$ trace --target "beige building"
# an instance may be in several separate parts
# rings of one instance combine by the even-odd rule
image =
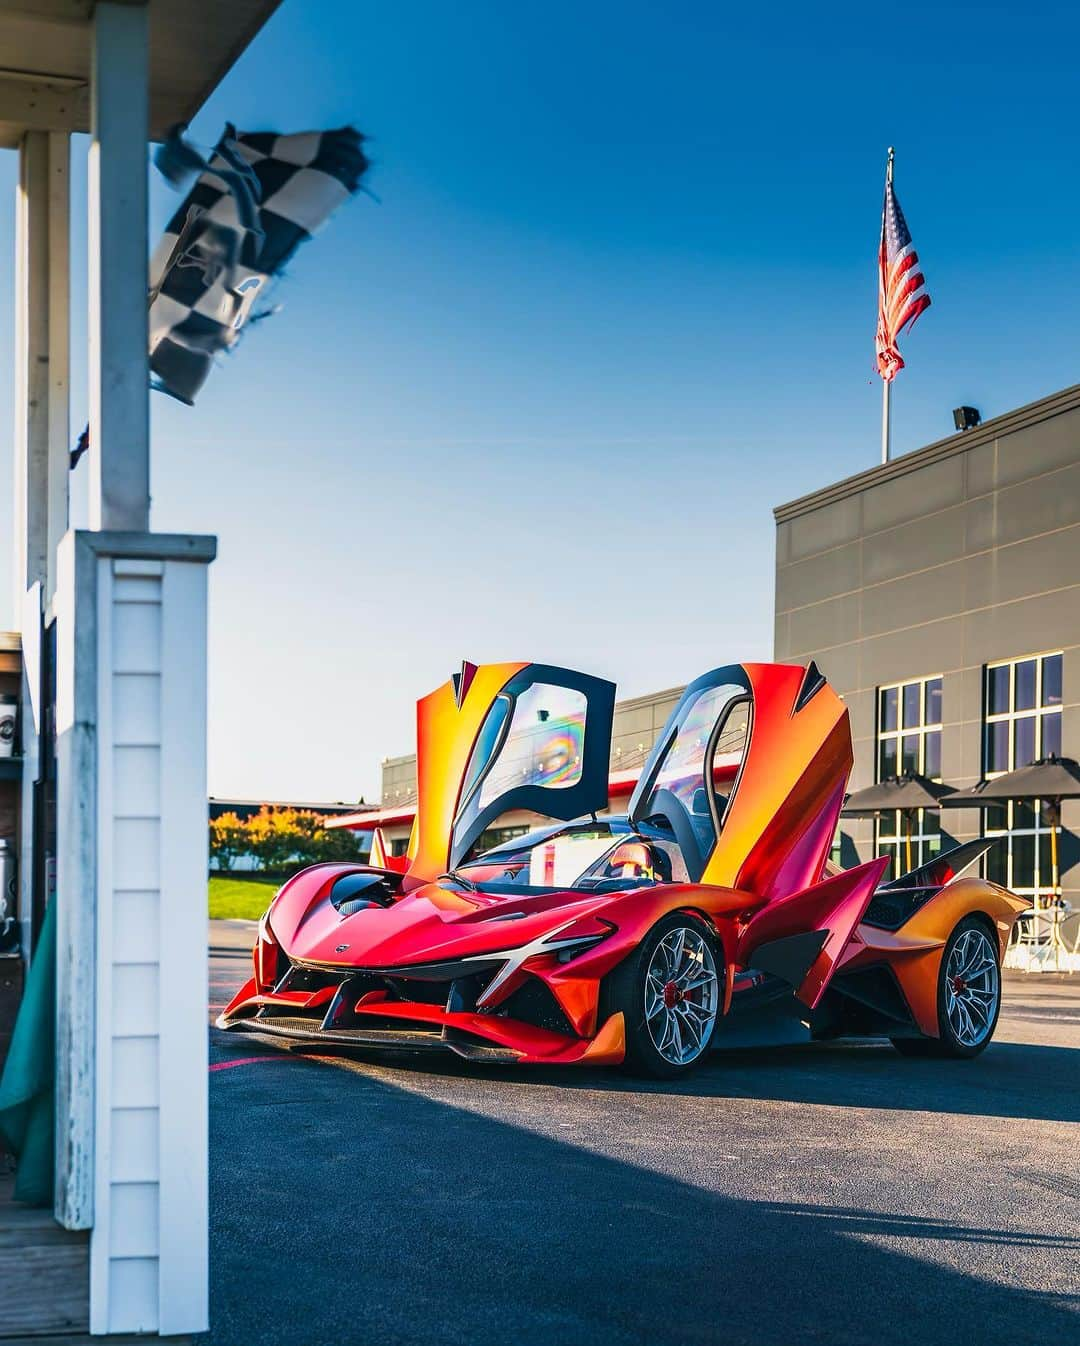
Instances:
[[[1053,754],[1075,757],[1080,750],[1080,386],[1075,386],[777,508],[775,658],[799,663],[814,658],[849,706],[855,748],[854,789],[911,769],[960,788]],[[994,834],[1000,841],[986,859],[987,875],[1021,894],[1051,894],[1050,838],[1045,810],[1019,800],[990,811],[947,809],[920,818],[916,846],[923,857],[954,840]],[[1065,802],[1060,839],[1062,897],[1075,907],[1080,901],[1079,801]],[[843,825],[848,859],[899,847],[897,819]],[[1077,920],[1066,921],[1066,942],[1075,943]]]

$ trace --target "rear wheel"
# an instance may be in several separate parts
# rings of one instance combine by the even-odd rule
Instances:
[[[938,1008],[939,1038],[893,1039],[893,1045],[905,1056],[971,1058],[982,1052],[992,1039],[1000,1012],[1001,996],[1001,978],[996,941],[982,920],[972,916],[960,921],[950,937],[943,954],[938,982]]]
[[[611,975],[611,1008],[623,1011],[626,1037],[626,1067],[632,1072],[659,1078],[673,1078],[694,1068],[707,1053],[715,1033],[721,1002],[721,986],[715,943],[705,924],[691,916],[675,913],[657,923],[639,946]]]

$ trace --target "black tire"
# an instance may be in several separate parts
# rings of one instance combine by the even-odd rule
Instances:
[[[986,921],[977,916],[968,916],[959,922],[951,934],[943,952],[938,978],[937,1002],[939,1038],[892,1038],[893,1046],[904,1056],[918,1058],[972,1059],[980,1054],[992,1040],[1000,1013],[1001,999],[1001,975],[997,940]],[[994,970],[985,977],[994,990],[987,1022],[980,1022],[978,1041],[965,1040],[958,1031],[949,1012],[950,963],[959,945],[970,932],[977,932],[982,942],[974,935],[967,941],[975,948],[982,948],[988,957],[993,957]]]
[[[722,1004],[724,967],[715,938],[702,920],[690,914],[674,913],[659,921],[648,933],[640,945],[605,979],[604,998],[607,1012],[621,1011],[624,1016],[626,1051],[624,1068],[628,1073],[663,1079],[681,1077],[696,1068],[708,1055],[717,1027]],[[711,1021],[701,1031],[700,1042],[693,1042],[686,1050],[693,1053],[684,1062],[668,1058],[675,1047],[669,1044],[667,1056],[660,1050],[646,1016],[646,995],[650,968],[661,944],[680,929],[691,936],[690,945],[708,950],[708,955],[701,960],[702,976],[708,975],[708,960],[712,961],[715,985],[706,984],[681,997],[684,1008],[676,1012],[676,1019],[696,1023],[705,1021],[709,1012],[706,1005],[698,1006],[694,998],[714,1003]],[[669,941],[661,962],[672,947]]]

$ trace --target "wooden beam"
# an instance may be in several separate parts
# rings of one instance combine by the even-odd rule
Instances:
[[[89,94],[86,82],[60,79],[34,73],[0,69],[0,122],[28,130],[53,131],[87,131],[89,127]]]
[[[88,21],[93,8],[93,0],[0,0],[0,14],[8,14],[27,17],[46,22],[84,23]]]

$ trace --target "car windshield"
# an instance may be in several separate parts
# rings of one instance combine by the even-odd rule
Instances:
[[[624,819],[604,819],[550,828],[527,834],[464,862],[454,873],[467,883],[483,887],[487,891],[547,891],[573,889],[615,889],[667,882],[686,882],[688,876],[673,836],[658,828],[633,829]]]

